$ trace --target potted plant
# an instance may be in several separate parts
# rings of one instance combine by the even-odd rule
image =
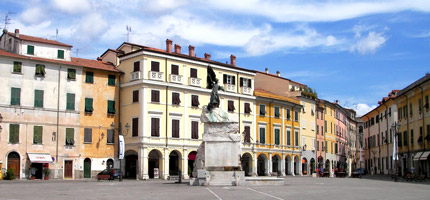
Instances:
[[[44,179],[45,180],[49,180],[49,176],[51,172],[49,168],[45,168],[44,171],[44,176],[45,174]]]
[[[11,169],[7,169],[6,174],[7,175],[3,178],[6,180],[11,180],[15,179],[15,175],[13,170]]]

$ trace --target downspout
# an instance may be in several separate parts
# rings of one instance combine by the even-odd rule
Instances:
[[[168,88],[170,87],[166,86],[166,111],[165,118],[166,122],[165,123],[165,131],[166,139],[165,137],[166,145],[166,149],[168,146]],[[167,57],[165,60],[165,81],[167,82],[168,79],[167,74]]]
[[[386,141],[387,147],[387,156],[386,161],[388,164],[389,154],[389,149],[388,136],[388,132],[389,128],[388,121],[389,121],[387,116],[388,112],[387,111],[388,107],[384,104],[386,103],[382,104],[385,108],[386,112],[385,116],[386,120],[386,124],[387,128],[386,131],[387,129],[386,135],[386,139],[387,143]],[[386,165],[387,167],[387,164]]]
[[[383,143],[382,142],[380,137],[378,137],[377,142],[378,140],[378,169],[380,173],[381,171],[381,166],[379,166],[381,163],[381,144],[379,143]],[[380,129],[381,119],[379,119],[378,128],[378,134],[375,136],[379,136],[380,133]],[[380,113],[378,109],[377,108],[376,110],[378,113],[378,119],[380,115]]]
[[[238,100],[239,102],[238,107],[238,111],[239,127],[239,134],[241,134],[241,127],[240,129],[241,125],[240,127],[241,121],[241,112],[240,114],[241,101],[240,96]],[[240,88],[239,90],[240,84],[239,72],[237,72],[237,80],[239,84],[238,83],[238,87],[236,87],[238,95],[240,92]]]
[[[121,84],[120,80],[122,75],[124,74],[122,73],[120,73],[118,77],[118,123],[117,123],[119,126],[118,137],[114,137],[116,136],[113,137],[118,139],[118,144],[119,142],[119,134],[122,134],[121,122],[120,118],[121,119],[120,111],[121,109],[121,103],[120,88]],[[119,150],[118,145],[114,145],[118,148],[117,154],[118,152],[118,159],[119,157]],[[122,158],[120,161],[120,166],[121,164],[121,162]],[[142,93],[141,95],[143,95]],[[121,169],[121,166],[120,167]]]
[[[272,145],[271,141],[272,137],[272,128],[273,130],[272,118],[271,114],[272,104],[273,101],[272,101],[270,102],[269,103],[269,127],[270,125],[269,131],[270,135],[269,133],[270,137],[269,144],[269,149]]]
[[[58,70],[58,85],[57,90],[58,88],[57,105],[57,118],[56,127],[57,131],[56,136],[56,156],[55,160],[57,164],[58,162],[58,155],[59,141],[58,143],[59,137],[59,111],[60,95],[60,84],[61,80],[60,78],[62,65],[61,64]]]
[[[422,136],[422,140],[424,144],[424,147],[423,152],[425,152],[426,148],[426,142],[424,138],[425,138],[424,135],[425,135],[424,131],[425,127],[425,122],[424,118],[425,120],[424,113],[424,99],[423,88],[421,86],[417,86],[421,89],[422,98],[421,96],[421,107],[418,109],[422,109],[421,110],[423,116],[422,117],[422,129],[423,133]]]
[[[409,118],[410,118],[409,114],[411,110],[408,110],[407,114],[406,112],[407,120],[407,135],[409,135]],[[410,150],[409,145],[410,147],[409,143],[411,142],[408,141],[410,137],[407,137],[407,142],[408,146],[407,144],[408,152],[408,158],[410,158]],[[408,96],[406,94],[404,95],[406,98],[406,106],[408,106],[409,102]],[[408,108],[411,109],[413,108]]]

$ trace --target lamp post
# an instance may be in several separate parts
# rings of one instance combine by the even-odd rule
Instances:
[[[398,180],[398,148],[398,132],[400,128],[400,123],[397,123],[397,121],[393,123],[392,128],[395,132],[394,136],[393,136],[395,141],[393,145],[394,145],[393,149],[395,152],[395,156],[393,152],[393,157],[395,161],[394,163],[395,165],[396,172],[394,176],[394,181],[397,182]],[[397,140],[396,138],[397,136]]]
[[[128,134],[128,130],[129,132],[130,127],[128,123],[126,123],[125,127],[126,131],[126,135],[122,134],[121,123],[119,123],[119,127],[117,128],[118,132],[118,140],[119,142],[119,137],[120,135],[125,136],[129,135]],[[122,173],[122,160],[119,156],[119,152],[118,154],[118,158],[120,162],[120,172]],[[111,125],[110,124],[111,129],[113,129],[114,130],[116,126],[113,121]],[[120,180],[122,180],[122,174],[121,176]],[[118,145],[118,151],[120,147]]]

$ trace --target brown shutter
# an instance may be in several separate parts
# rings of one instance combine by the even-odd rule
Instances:
[[[160,102],[159,99],[159,91],[153,90],[151,92],[151,102]]]
[[[151,61],[151,71],[158,72],[159,72],[159,62],[157,62]]]
[[[243,87],[244,78],[241,77],[240,80],[240,87]]]
[[[138,62],[134,62],[134,68],[133,72],[141,71],[140,70],[140,61],[136,61]]]
[[[250,112],[251,114],[250,104],[249,103],[245,103],[245,113],[249,114]]]
[[[247,126],[245,128],[245,142],[250,142],[250,128],[251,127]]]
[[[234,101],[228,101],[228,110],[229,112],[233,112],[235,109],[234,105]]]
[[[226,84],[227,82],[227,75],[225,74],[223,74],[223,83]]]
[[[138,123],[139,119],[138,121],[139,118],[133,118],[132,121],[132,135],[133,137],[138,136]]]
[[[172,65],[171,68],[171,74],[178,75],[179,75],[179,66],[177,65]]]
[[[253,80],[249,79],[248,80],[248,87],[251,88],[251,84],[252,86],[251,81]]]
[[[198,96],[196,95],[192,95],[192,106],[197,107],[199,106]]]
[[[192,121],[192,139],[198,139],[198,122],[194,121]]]
[[[197,78],[197,69],[191,68],[190,71],[190,76],[193,78]]]
[[[133,92],[133,102],[132,100],[133,104],[135,102],[139,102],[139,92],[140,91],[136,90],[134,91]]]
[[[232,85],[236,85],[235,78],[235,76],[232,76]]]

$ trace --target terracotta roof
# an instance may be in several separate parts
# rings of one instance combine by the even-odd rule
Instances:
[[[296,104],[301,105],[299,101],[291,98],[278,95],[272,93],[263,89],[257,88],[255,88],[254,91],[254,96],[258,96],[268,98],[284,101],[285,101]]]
[[[254,71],[257,73],[258,73],[271,76],[274,77],[282,79],[287,80],[289,81],[303,86],[307,86],[307,85],[297,82],[287,78],[281,77],[283,76],[279,77],[275,74],[267,73],[259,71]]]
[[[119,50],[113,49],[108,49],[99,57],[103,57],[107,52],[111,51],[117,53],[122,53],[124,52]]]
[[[19,33],[19,37],[16,37],[15,34],[16,33],[8,32],[9,35],[16,38],[26,41],[29,41],[42,43],[56,45],[68,47],[72,47],[73,46],[63,43],[59,42],[55,40],[50,40],[38,37],[31,36],[20,34]]]

